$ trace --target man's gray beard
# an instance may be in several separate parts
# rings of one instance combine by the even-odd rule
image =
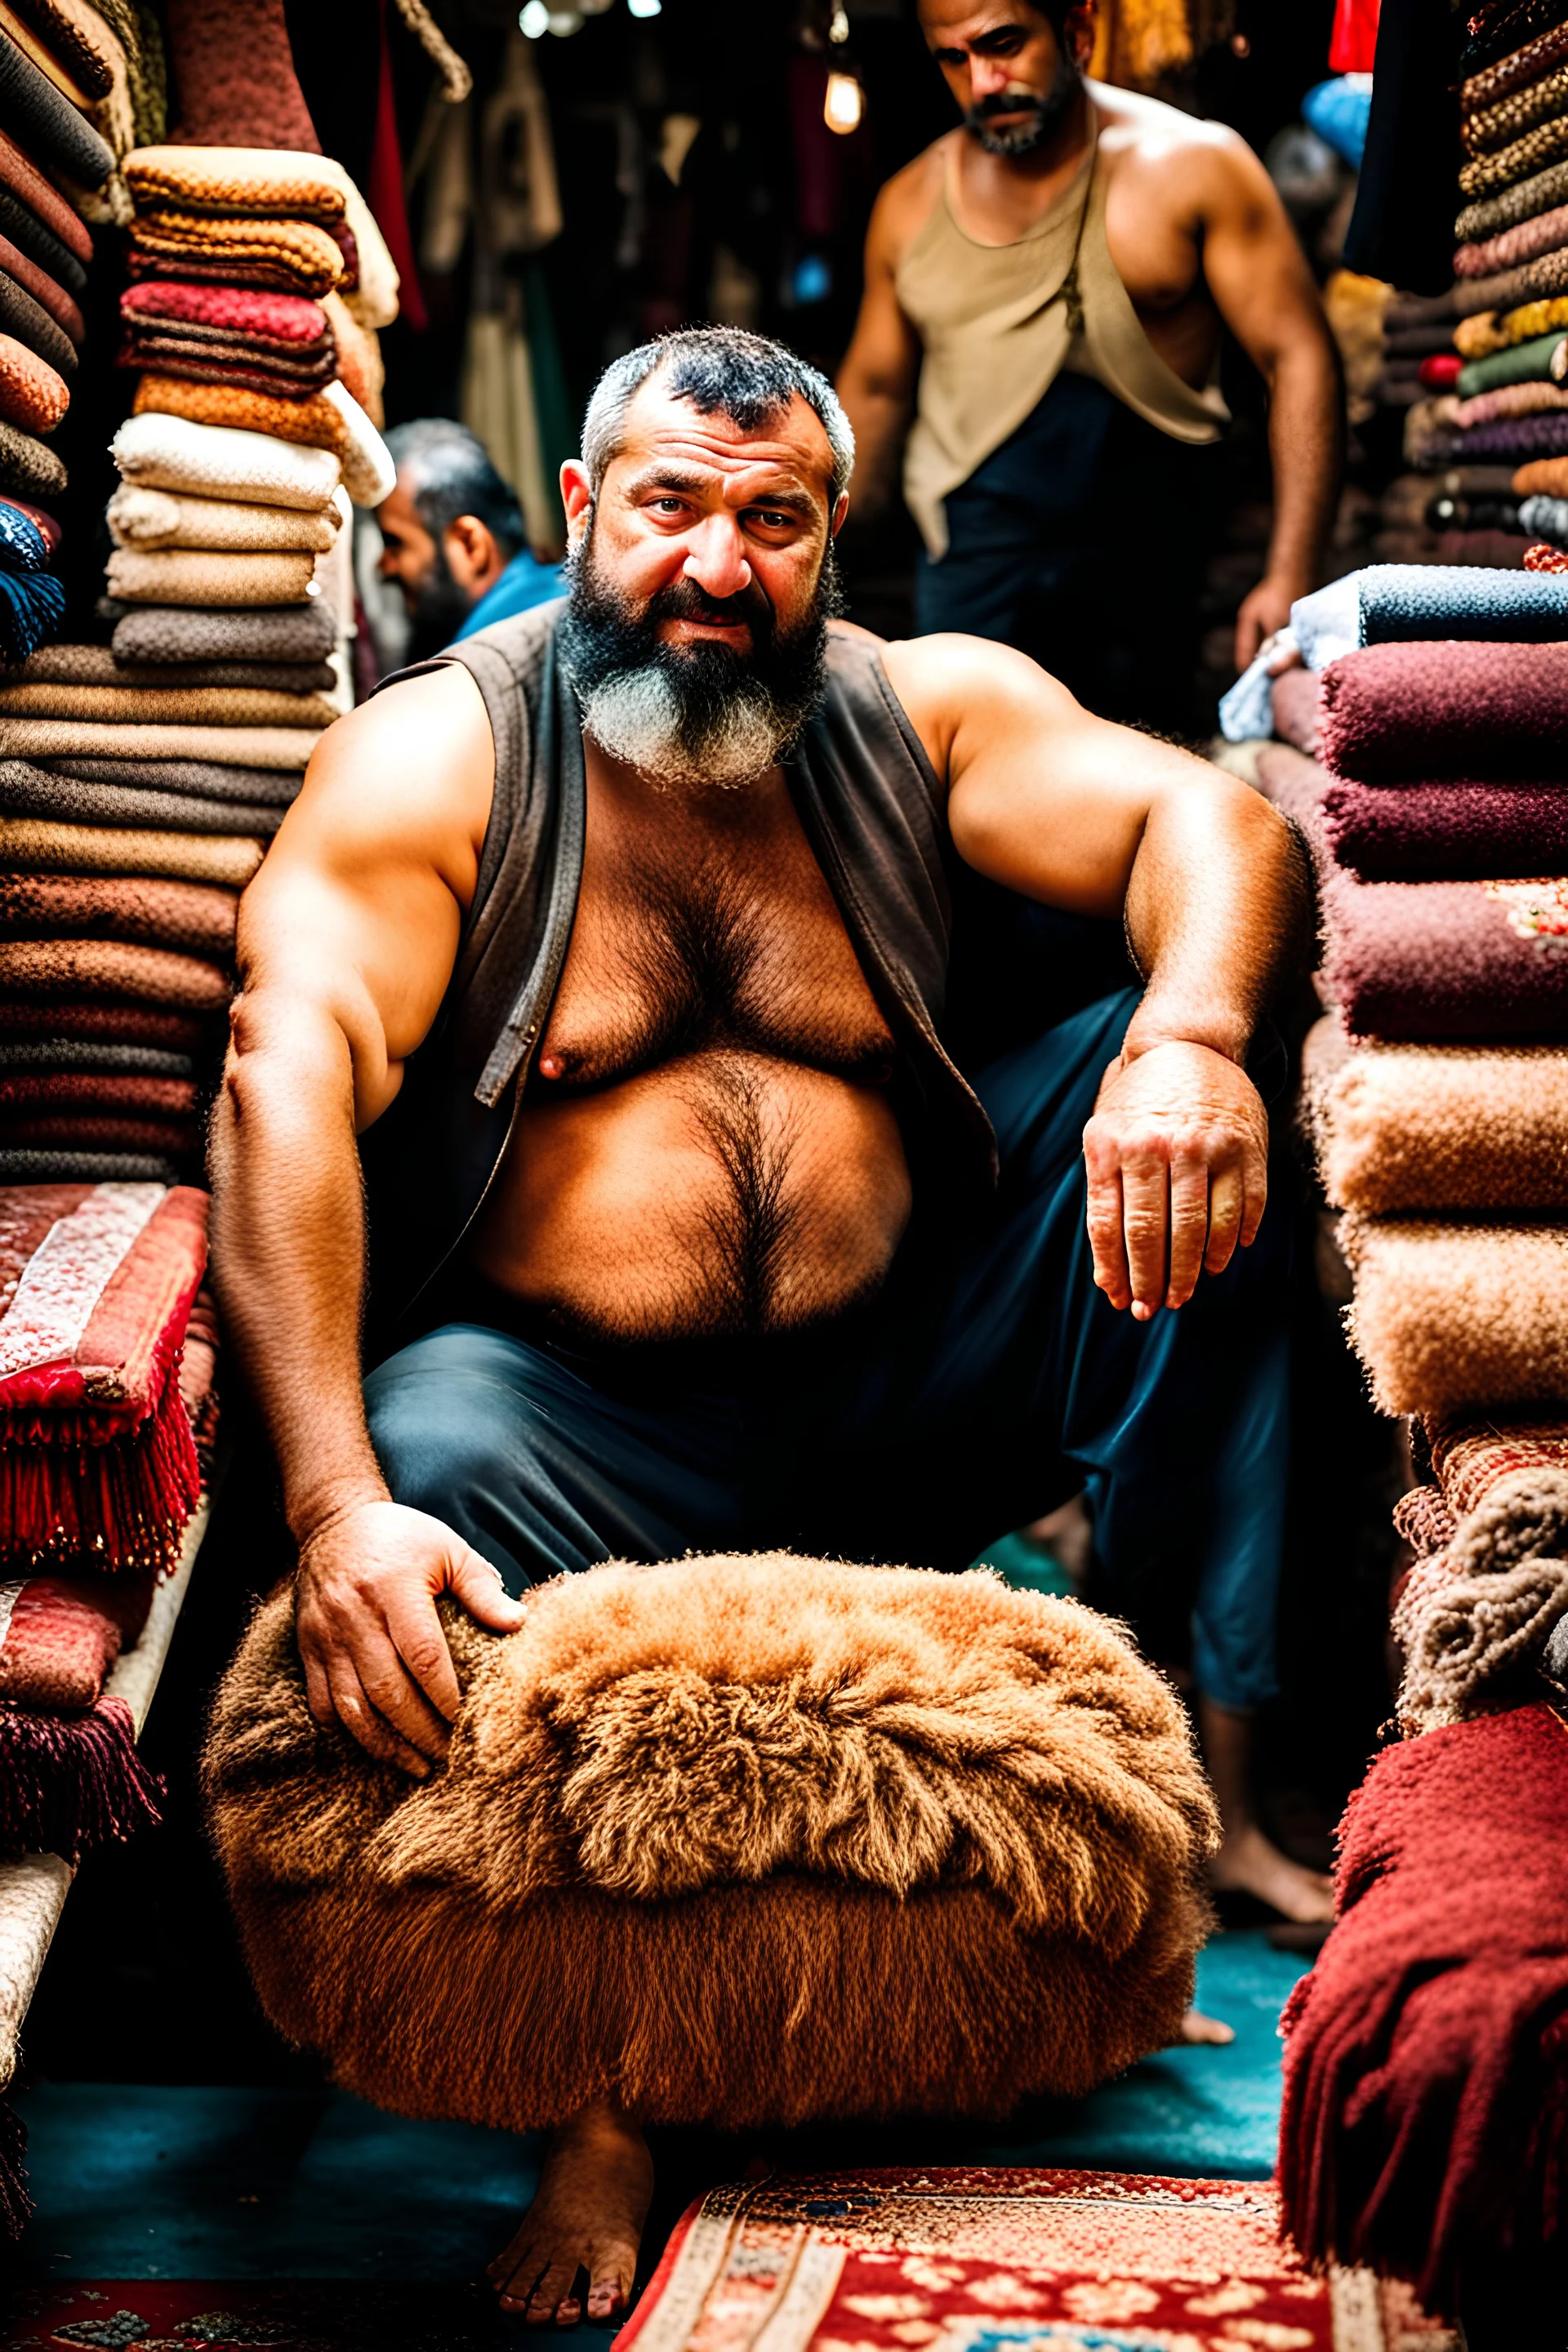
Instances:
[[[755,679],[738,682],[730,707],[693,731],[671,678],[658,670],[623,671],[589,689],[582,700],[583,729],[607,754],[631,767],[657,787],[740,789],[754,782],[774,765],[799,728],[795,714],[782,714],[767,688]]]
[[[1009,131],[989,130],[988,118],[975,107],[966,110],[965,126],[987,152],[1002,158],[1016,158],[1035,152],[1057,132],[1082,87],[1084,79],[1074,59],[1063,51],[1051,87],[1041,98],[1030,100],[1029,118]]]

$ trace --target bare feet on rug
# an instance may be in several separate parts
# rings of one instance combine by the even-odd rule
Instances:
[[[1193,2005],[1184,2012],[1179,2039],[1182,2044],[1223,2046],[1235,2042],[1235,2031],[1229,2024],[1211,2017]]]
[[[582,2320],[603,2321],[624,2315],[629,2300],[640,2240],[653,2189],[652,2159],[639,2128],[613,2103],[605,2099],[584,2107],[551,2135],[536,2195],[509,2246],[487,2267],[502,2311],[522,2315],[530,2325],[575,2326]],[[589,2280],[585,2299],[576,2290],[580,2272]]]
[[[1209,1864],[1210,1884],[1217,1890],[1247,1892],[1281,1914],[1287,1920],[1302,1925],[1331,1921],[1334,1916],[1331,1880],[1290,1860],[1251,1822],[1238,1827],[1226,1830],[1220,1847]]]

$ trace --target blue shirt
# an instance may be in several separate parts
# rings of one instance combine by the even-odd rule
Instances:
[[[453,642],[461,641],[486,626],[524,612],[566,593],[563,566],[541,564],[526,548],[512,559],[492,587],[475,604]]]

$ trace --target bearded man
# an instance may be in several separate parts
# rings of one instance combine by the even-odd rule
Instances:
[[[1278,1210],[1266,1218],[1267,1116],[1243,1065],[1280,965],[1300,945],[1306,887],[1293,836],[1261,797],[1174,748],[1103,723],[1016,652],[961,635],[887,646],[834,621],[833,538],[844,520],[854,444],[830,385],[780,345],[729,329],[687,330],[617,360],[599,383],[562,486],[573,539],[570,598],[471,637],[330,730],[240,914],[241,992],[214,1139],[214,1265],[227,1323],[272,1433],[298,1559],[297,1626],[312,1712],[416,1777],[439,1763],[458,1695],[434,1597],[449,1591],[488,1628],[513,1630],[529,1584],[605,1559],[771,1548],[962,1569],[994,1537],[1089,1486],[1102,1571],[1126,1612],[1194,1611],[1193,1666],[1211,1738],[1268,1695],[1284,1467],[1285,1345]],[[628,2294],[651,2179],[637,2119],[604,2102],[554,2135],[538,2198],[492,2273],[506,2308],[538,2321],[610,2317]],[[1109,993],[1042,961],[1031,926],[1051,909],[1125,928],[1143,980]],[[1233,1872],[1288,1871],[1231,1794],[1225,1859]],[[365,1135],[375,1367],[361,1383],[366,1223],[355,1131]]]
[[[886,184],[869,222],[863,307],[837,383],[859,446],[862,511],[887,497],[901,446],[905,499],[925,541],[917,581],[917,626],[983,634],[1028,651],[1100,714],[1184,733],[1192,728],[1203,565],[1222,486],[1212,472],[1227,412],[1216,382],[1222,325],[1228,328],[1268,382],[1274,522],[1264,575],[1240,605],[1233,648],[1238,669],[1313,586],[1337,487],[1340,412],[1337,360],[1310,273],[1267,172],[1237,135],[1151,99],[1084,79],[1094,35],[1094,0],[920,0],[919,23],[963,120]]]
[[[527,544],[526,526],[518,495],[500,475],[477,436],[454,419],[421,419],[392,428],[385,440],[397,469],[394,489],[375,511],[383,543],[378,566],[381,577],[398,585],[409,620],[408,653],[413,660],[558,596],[563,584],[560,566],[540,562]]]

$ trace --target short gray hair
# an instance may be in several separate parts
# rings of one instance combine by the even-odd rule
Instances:
[[[591,395],[583,427],[582,456],[596,499],[607,467],[623,446],[626,418],[636,394],[657,372],[670,395],[687,399],[703,415],[721,414],[748,432],[773,423],[797,395],[813,410],[825,428],[832,457],[830,499],[833,505],[848,484],[855,463],[855,436],[829,380],[779,341],[730,325],[681,328],[637,347],[606,367]]]

